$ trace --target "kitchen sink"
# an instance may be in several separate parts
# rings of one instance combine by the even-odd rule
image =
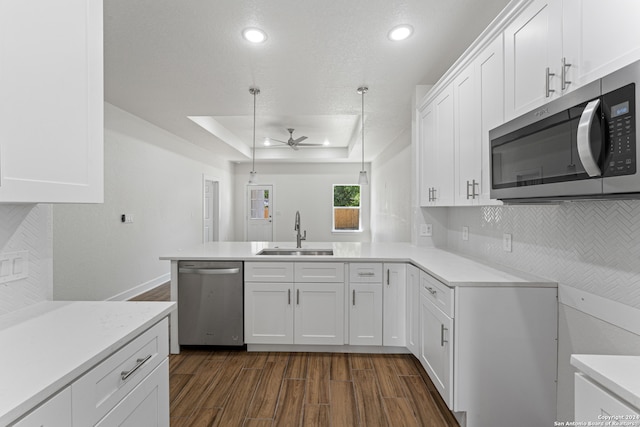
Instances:
[[[333,255],[333,249],[316,249],[298,248],[294,249],[272,248],[266,248],[257,253],[257,255],[294,256],[329,256]]]

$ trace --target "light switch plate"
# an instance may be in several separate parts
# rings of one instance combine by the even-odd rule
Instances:
[[[504,233],[506,234],[503,234],[503,250],[506,252],[512,252],[512,235],[508,233]]]
[[[464,241],[468,241],[469,239],[469,229],[467,226],[463,226],[462,229],[462,240]]]

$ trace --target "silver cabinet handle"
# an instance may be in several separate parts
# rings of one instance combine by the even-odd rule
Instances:
[[[288,289],[288,305],[291,305],[291,289]]]
[[[432,187],[431,187],[428,189],[429,193],[428,200],[429,202],[433,201],[432,192]]]
[[[432,201],[437,201],[436,190],[436,189],[434,186],[432,189],[433,196]]]
[[[205,268],[203,269],[193,268],[179,268],[178,272],[181,273],[193,274],[208,275],[216,275],[235,274],[239,273],[241,269],[237,268],[216,269],[214,268],[209,269]]]
[[[598,166],[591,150],[591,146],[590,142],[591,138],[591,126],[593,121],[596,116],[597,110],[600,103],[600,99],[596,99],[588,103],[582,114],[578,125],[577,136],[577,142],[578,154],[586,172],[590,177],[601,176],[602,174],[599,166]]]
[[[296,291],[296,304],[299,305],[300,296],[300,292],[298,288]]]
[[[355,300],[356,292],[354,289],[352,292],[352,305],[355,306]]]
[[[474,199],[477,197],[479,197],[479,193],[476,192],[476,187],[480,188],[479,187],[479,182],[476,182],[475,178],[472,182],[472,198]]]
[[[386,278],[387,285],[390,285],[390,269],[387,269],[387,280]]]
[[[466,191],[466,198],[467,200],[471,198],[470,192],[469,190],[471,185],[470,181],[467,180],[466,183],[467,188]]]
[[[567,70],[572,64],[567,63],[565,57],[562,58],[561,77],[561,88],[563,92],[566,89],[568,85],[572,83],[573,82],[566,80]]]
[[[449,329],[445,328],[444,324],[441,324],[441,347],[444,347],[444,344],[448,342],[448,340],[445,340],[444,335],[445,337],[445,331],[449,331],[447,330]]]
[[[549,97],[551,93],[555,92],[555,90],[551,89],[550,86],[550,78],[556,75],[554,74],[556,73],[551,73],[549,67],[546,67],[545,84],[546,97],[548,98]]]
[[[125,381],[134,373],[146,363],[152,356],[150,353],[149,355],[145,356],[147,357],[137,359],[136,364],[131,370],[127,371],[122,371],[121,374],[121,378],[124,382]]]
[[[373,272],[358,272],[358,276],[361,277],[371,277],[375,276],[375,273]]]
[[[427,289],[434,297],[437,293],[437,291],[431,287],[426,287],[425,285],[425,289]]]

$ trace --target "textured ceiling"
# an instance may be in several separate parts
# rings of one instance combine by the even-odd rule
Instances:
[[[365,156],[368,162],[373,159],[404,130],[410,128],[412,94],[417,84],[434,84],[506,4],[506,0],[347,0],[340,1],[283,0],[105,0],[105,100],[190,142],[211,150],[232,161],[248,161],[251,155],[253,128],[253,97],[248,91],[252,85],[261,89],[257,97],[256,144],[260,149],[264,137],[288,140],[288,127],[296,129],[294,137],[307,136],[309,143],[331,142],[327,148],[307,148],[294,151],[287,147],[269,147],[257,151],[256,157],[305,161],[310,158],[331,161],[359,161],[361,154],[361,97],[355,90],[365,84],[370,90],[365,96]],[[414,27],[414,36],[402,42],[389,41],[386,34],[394,25],[408,23]],[[241,37],[242,29],[254,26],[263,29],[269,36],[263,45],[251,45]],[[188,117],[198,117],[208,125],[198,123]]]

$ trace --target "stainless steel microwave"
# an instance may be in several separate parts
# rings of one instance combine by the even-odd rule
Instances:
[[[640,174],[638,170],[637,137],[638,110],[636,105],[640,81],[640,65],[639,61],[565,95],[560,98],[504,124],[490,131],[491,185],[490,196],[511,203],[518,203],[597,198],[623,199],[628,198],[640,198]]]

